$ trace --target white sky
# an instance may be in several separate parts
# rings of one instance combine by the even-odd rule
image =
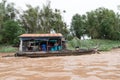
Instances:
[[[70,25],[71,19],[73,15],[77,13],[82,14],[84,14],[89,11],[94,10],[100,7],[103,7],[114,10],[115,12],[119,12],[117,6],[120,5],[120,0],[50,0],[51,2],[51,8],[53,9],[57,8],[55,9],[60,9],[61,11],[65,10],[66,12],[67,13],[62,13],[63,17],[63,19],[66,23],[67,22],[68,25]],[[43,3],[46,4],[47,0],[8,0],[8,2],[13,2],[15,3],[17,8],[19,8],[26,9],[25,4],[30,4],[34,6],[38,6],[39,5],[41,7]],[[1,3],[1,0],[0,1]]]

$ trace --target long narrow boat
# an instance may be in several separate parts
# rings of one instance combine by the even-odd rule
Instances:
[[[93,49],[89,49],[91,50],[76,50],[78,51],[74,50],[70,50],[58,51],[52,51],[44,52],[46,51],[36,52],[18,52],[14,55],[16,56],[20,56],[33,57],[43,57],[56,56],[70,56],[74,55],[75,56],[80,55],[93,54],[95,53],[95,50]]]
[[[14,55],[18,56],[22,56],[35,57],[40,57],[55,56],[62,56],[75,55],[90,54],[95,52],[95,50],[94,49],[86,50],[81,49],[79,50],[66,50],[66,42],[61,33],[56,33],[52,34],[23,34],[19,36],[20,40],[20,44],[19,51]]]

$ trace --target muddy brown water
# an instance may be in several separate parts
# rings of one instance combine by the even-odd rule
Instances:
[[[120,49],[115,49],[108,52],[100,52],[101,54],[84,55],[74,56],[66,56],[52,57],[48,57],[40,58],[42,57],[36,58],[18,57],[1,57],[4,54],[0,54],[0,76],[0,80],[120,80]]]

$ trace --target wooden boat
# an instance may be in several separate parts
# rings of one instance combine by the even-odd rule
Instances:
[[[91,50],[68,50],[56,51],[52,51],[44,52],[46,51],[36,52],[18,52],[14,55],[16,56],[20,56],[33,57],[43,57],[56,56],[70,56],[74,55],[75,56],[80,55],[93,54],[95,53],[95,50],[93,49],[89,49]]]
[[[19,36],[20,40],[20,44],[19,51],[14,55],[17,56],[21,56],[36,57],[41,57],[56,56],[62,56],[75,55],[90,54],[95,52],[95,50],[93,49],[88,50],[82,49],[71,50],[67,50],[65,44],[66,46],[66,43],[62,35],[63,34],[57,33],[53,33],[55,34],[23,34]]]

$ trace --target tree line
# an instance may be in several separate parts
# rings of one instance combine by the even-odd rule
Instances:
[[[72,17],[71,28],[72,29],[70,29],[73,36],[78,36],[76,37],[81,38],[81,36],[84,36],[86,34],[92,38],[93,39],[105,39],[116,40],[120,40],[120,14],[118,13],[116,13],[112,10],[110,10],[106,8],[100,7],[102,8],[99,8],[95,10],[88,12],[85,14],[84,15],[76,14]]]
[[[63,21],[61,13],[65,13],[65,11],[60,11],[59,9],[55,9],[53,10],[50,6],[50,1],[48,1],[46,5],[42,4],[44,5],[40,8],[39,6],[33,7],[33,6],[28,4],[26,5],[27,9],[28,10],[17,9],[15,8],[15,4],[13,3],[8,3],[7,0],[2,0],[0,3],[0,44],[5,44],[3,43],[11,44],[15,44],[19,42],[18,37],[20,34],[25,33],[50,33],[51,31],[55,31],[57,33],[61,33],[65,36],[67,35],[69,31],[68,31],[66,23]]]
[[[79,38],[84,35],[86,34],[94,39],[108,39],[119,40],[120,38],[120,22],[119,24],[120,18],[120,14],[114,12],[114,11],[104,8],[99,8],[90,12],[87,12],[87,13],[83,15],[77,14],[73,15],[71,22],[71,25],[69,30],[68,27],[66,23],[63,20],[61,13],[65,13],[65,11],[61,11],[58,9],[52,9],[50,5],[50,1],[48,1],[46,5],[44,3],[42,7],[36,6],[37,7],[32,7],[34,6],[28,4],[26,5],[27,9],[25,10],[16,9],[14,3],[8,3],[7,0],[2,0],[0,3],[0,44],[16,44],[19,42],[18,37],[20,34],[27,33],[51,33],[49,32],[54,31],[57,33],[61,33],[63,34],[65,38],[69,39],[75,36]]]

